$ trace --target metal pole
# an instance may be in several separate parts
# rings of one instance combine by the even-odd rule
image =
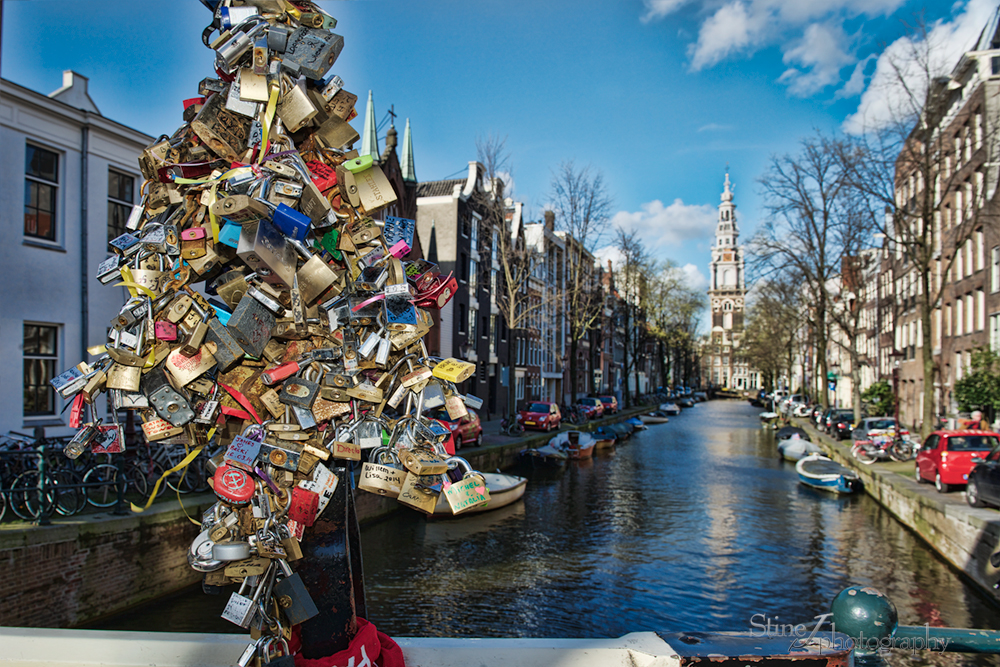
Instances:
[[[893,369],[893,381],[894,405],[895,438],[899,438],[899,374],[898,359]]]
[[[45,501],[46,483],[44,444],[37,449],[37,469],[38,473],[37,490],[37,494],[39,506],[39,515],[37,519],[37,525],[43,526],[50,525],[50,509]]]
[[[114,515],[122,516],[130,513],[125,507],[125,499],[126,481],[124,477],[124,452],[116,454],[116,484],[117,498],[115,508],[113,512]]]

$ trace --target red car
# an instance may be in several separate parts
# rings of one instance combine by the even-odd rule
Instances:
[[[975,465],[973,458],[985,458],[988,453],[1000,444],[1000,435],[994,432],[974,430],[942,430],[931,433],[918,451],[915,467],[915,478],[919,483],[934,481],[937,490],[942,493],[946,493],[956,487],[966,484],[970,472]]]
[[[618,412],[619,408],[617,400],[615,396],[599,396],[598,398],[604,406],[605,413],[610,414],[614,414]]]
[[[581,411],[586,415],[587,419],[595,419],[603,416],[604,412],[604,406],[602,402],[599,398],[582,398],[578,400],[577,404]]]
[[[554,429],[558,429],[561,425],[561,414],[558,404],[550,402],[538,401],[529,404],[523,409],[519,411],[518,420],[526,429],[531,428],[547,431]]]
[[[454,440],[454,447],[457,451],[464,445],[481,446],[483,441],[483,431],[478,414],[470,410],[467,415],[457,420],[452,420],[445,409],[438,409],[431,412],[430,417],[436,420],[449,429]]]

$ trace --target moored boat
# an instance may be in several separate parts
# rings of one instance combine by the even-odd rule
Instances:
[[[634,427],[635,430],[644,430],[648,428],[638,417],[632,417],[624,422]]]
[[[567,454],[570,459],[587,459],[592,457],[596,445],[596,441],[590,434],[579,431],[566,431],[554,437],[547,445],[563,451]]]
[[[564,466],[569,457],[568,453],[558,448],[554,447],[550,444],[545,445],[537,448],[528,449],[521,452],[521,456],[526,458],[534,465],[541,465],[555,467]]]
[[[667,402],[660,405],[658,409],[668,415],[679,415],[682,409],[675,403],[671,402]]]
[[[645,424],[656,424],[667,423],[669,420],[667,416],[658,411],[653,413],[647,414],[639,415],[639,419]]]
[[[485,505],[474,508],[462,513],[459,517],[501,508],[511,504],[520,499],[525,493],[527,481],[525,477],[500,473],[480,473],[484,478],[491,500]],[[443,518],[455,516],[443,492],[439,497],[434,510],[429,516],[433,518]]]
[[[822,454],[823,450],[807,439],[795,434],[790,437],[779,441],[777,447],[779,454],[786,460],[796,462],[812,454]]]
[[[854,492],[860,485],[860,479],[856,472],[822,455],[813,454],[798,461],[796,468],[800,482],[808,486],[821,490],[844,494]]]

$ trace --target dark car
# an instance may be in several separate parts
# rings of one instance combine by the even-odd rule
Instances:
[[[966,491],[966,500],[971,507],[982,507],[986,505],[1000,506],[1000,447],[993,449],[985,458],[975,457],[973,460],[976,464],[968,476]]]
[[[853,419],[854,415],[853,410],[848,410],[833,408],[826,413],[821,429],[830,435],[837,436],[837,431],[835,425],[838,421],[843,421],[845,418],[847,422],[846,430],[848,432],[844,435],[849,436],[851,430],[853,426]],[[847,438],[838,438],[842,440]]]
[[[830,421],[830,426],[828,430],[829,434],[839,441],[851,438],[853,428],[854,416],[852,411],[844,411],[835,414]]]
[[[619,405],[615,396],[600,396],[598,397],[604,406],[605,413],[610,414],[616,414],[619,410]]]

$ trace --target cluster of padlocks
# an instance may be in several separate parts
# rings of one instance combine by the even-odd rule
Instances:
[[[53,387],[72,403],[71,422],[80,429],[65,454],[123,451],[119,410],[133,410],[140,417],[145,438],[195,450],[216,443],[220,449],[207,466],[218,501],[203,517],[202,530],[190,548],[189,561],[211,587],[238,583],[223,617],[259,633],[240,665],[262,655],[280,665],[289,628],[318,613],[307,590],[289,564],[301,557],[300,541],[331,499],[339,478],[329,470],[335,459],[362,461],[358,487],[432,514],[442,501],[457,514],[490,501],[483,477],[444,449],[449,430],[422,412],[440,406],[455,420],[482,402],[455,387],[474,372],[474,363],[429,357],[422,339],[433,323],[428,310],[443,307],[455,290],[455,280],[425,260],[409,258],[415,230],[413,220],[371,217],[397,200],[390,183],[373,159],[349,149],[359,137],[349,124],[357,97],[343,89],[341,78],[327,75],[342,49],[343,38],[329,31],[337,22],[309,2],[280,0],[204,1],[216,15],[203,40],[216,52],[216,77],[201,81],[198,98],[185,101],[184,124],[171,136],[161,136],[140,155],[144,195],[127,222],[128,232],[111,242],[115,254],[98,267],[99,281],[127,286],[132,296],[111,323],[108,344],[92,351],[96,357],[54,378]],[[112,424],[94,418],[92,403],[103,390],[110,395]]]

